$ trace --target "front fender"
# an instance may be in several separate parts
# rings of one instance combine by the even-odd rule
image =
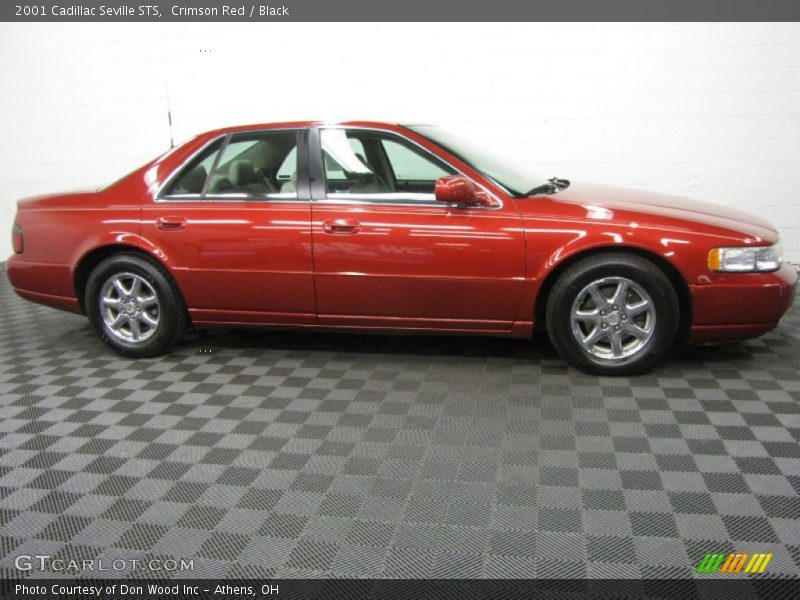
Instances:
[[[679,274],[687,286],[708,283],[710,274],[705,262],[710,248],[730,242],[729,237],[712,233],[687,231],[629,223],[625,224],[609,222],[604,223],[572,221],[555,222],[551,219],[524,218],[528,265],[525,289],[518,320],[529,320],[535,312],[537,304],[542,300],[539,296],[549,290],[554,278],[566,266],[583,256],[603,251],[631,251],[643,256],[652,256],[657,263],[667,263]]]

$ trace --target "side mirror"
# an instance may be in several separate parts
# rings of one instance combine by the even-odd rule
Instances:
[[[484,191],[477,188],[472,181],[462,176],[447,176],[437,179],[435,186],[435,198],[437,201],[455,205],[461,207],[494,207],[499,204]]]

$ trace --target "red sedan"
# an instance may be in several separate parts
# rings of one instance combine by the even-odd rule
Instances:
[[[282,327],[408,332],[432,332],[530,337],[535,328],[546,329],[557,350],[573,365],[597,374],[632,374],[657,363],[677,340],[701,344],[743,340],[774,328],[793,301],[797,275],[789,265],[782,263],[777,230],[767,222],[739,211],[676,197],[543,178],[502,161],[437,127],[363,122],[338,123],[296,122],[221,129],[204,133],[98,192],[44,196],[20,201],[13,231],[14,253],[6,265],[15,292],[28,300],[86,315],[105,343],[128,357],[146,357],[166,352],[191,327]]]

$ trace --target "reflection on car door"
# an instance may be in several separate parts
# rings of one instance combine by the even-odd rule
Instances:
[[[312,202],[312,228],[317,306],[320,325],[390,328],[503,331],[511,330],[518,307],[524,281],[524,238],[516,206],[512,202],[496,209],[451,207],[434,201],[433,187],[437,178],[456,171],[414,144],[396,135],[375,130],[326,128],[312,132],[312,149],[325,178],[324,195]]]

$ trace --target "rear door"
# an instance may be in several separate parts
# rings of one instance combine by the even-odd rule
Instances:
[[[157,199],[143,208],[142,235],[162,252],[184,295],[195,323],[315,324],[316,318],[312,268],[310,218],[310,193],[307,177],[307,129],[270,129],[262,131],[237,133],[219,138],[187,163],[162,189]]]
[[[513,201],[495,208],[456,208],[436,201],[433,193],[436,178],[456,173],[455,169],[420,146],[393,132],[363,128],[311,128],[312,177],[324,180],[312,203],[315,285],[320,325],[412,329],[510,331],[519,305],[524,278],[524,238],[520,217]]]

